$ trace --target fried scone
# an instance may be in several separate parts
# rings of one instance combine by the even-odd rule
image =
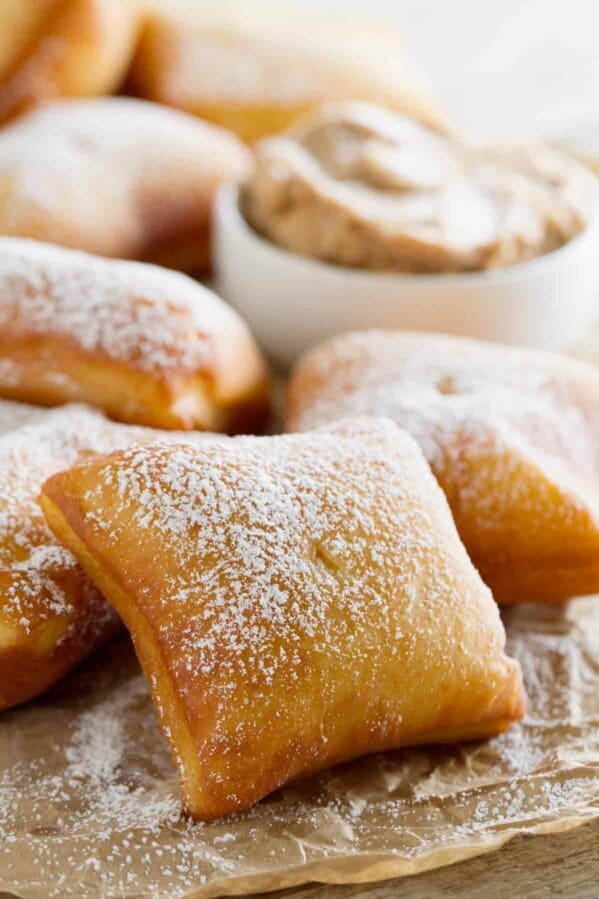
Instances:
[[[8,118],[41,101],[62,96],[91,96],[109,93],[119,87],[127,71],[138,35],[141,19],[138,0],[3,0],[0,4],[0,120]]]
[[[36,239],[109,257],[147,261],[187,271],[200,272],[210,267],[210,238],[213,198],[221,183],[244,177],[251,163],[250,153],[234,135],[178,111],[123,97],[83,100],[63,100],[31,111],[0,131],[0,234]]]
[[[225,431],[260,430],[268,414],[268,391],[265,366],[253,338],[239,316],[217,296],[183,274],[140,263],[107,260],[41,243],[13,238],[0,238],[0,396],[45,405],[77,401],[95,404],[116,420],[155,427]]]
[[[599,496],[597,487],[599,428],[599,371],[563,356],[445,336],[372,330],[341,335],[312,350],[298,363],[289,387],[286,430],[301,431],[349,416],[364,414],[388,415],[418,441],[448,499],[459,533],[476,567],[500,603],[528,600],[552,602],[599,591]]]
[[[118,619],[76,562],[73,556],[58,543],[49,530],[37,501],[42,483],[50,475],[94,453],[105,453],[128,446],[142,438],[144,429],[114,424],[98,413],[81,406],[70,406],[54,410],[40,410],[11,403],[0,403],[0,534],[0,709],[14,706],[39,694],[57,681],[116,632]]]
[[[292,779],[361,755],[407,745],[489,737],[522,716],[524,702],[519,665],[504,654],[504,632],[496,606],[460,543],[447,504],[415,442],[389,420],[365,418],[308,434],[257,438],[235,438],[220,446],[147,446],[93,461],[49,478],[40,498],[48,523],[60,541],[71,550],[121,616],[130,631],[178,769],[186,808],[196,819],[211,819],[246,807]]]
[[[407,113],[431,124],[438,124],[441,118],[434,104],[408,66],[401,42],[393,28],[378,28],[342,17],[303,10],[299,14],[275,4],[236,4],[234,9],[221,5],[202,3],[192,13],[174,16],[171,10],[162,9],[149,16],[142,31],[129,78],[129,88],[139,96],[185,110],[235,132],[248,142],[285,129],[297,116],[325,101],[365,99]]]

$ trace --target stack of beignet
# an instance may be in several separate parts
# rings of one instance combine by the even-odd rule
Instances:
[[[599,370],[569,357],[445,336],[386,331],[369,331],[341,335],[317,347],[299,362],[290,382],[286,426],[289,431],[303,430],[356,414],[386,414],[415,437],[446,494],[461,537],[473,561],[499,602],[508,603],[520,600],[561,601],[577,595],[599,592],[599,487],[597,479],[599,456]]]
[[[504,655],[504,634],[496,605],[461,546],[446,501],[415,442],[388,420],[363,419],[308,434],[258,438],[233,438],[220,446],[148,445],[94,460],[48,479],[40,499],[51,529],[74,554],[126,623],[147,677],[162,726],[178,767],[185,805],[194,817],[207,820],[247,806],[291,779],[362,754],[425,742],[442,742],[485,737],[498,733],[524,714],[520,666]]]
[[[445,497],[413,438],[383,417],[356,419],[304,434],[210,439],[177,431],[260,432],[270,415],[266,364],[244,321],[212,292],[183,275],[146,262],[197,272],[210,268],[211,209],[219,184],[246,176],[252,157],[235,135],[185,114],[134,99],[56,100],[111,92],[122,84],[143,19],[137,0],[42,0],[37,4],[8,1],[0,11],[0,121],[20,115],[0,131],[0,398],[0,444],[0,710],[39,696],[115,633],[121,618],[131,635],[178,769],[185,806],[194,818],[205,820],[245,808],[290,780],[363,754],[416,744],[485,738],[500,733],[525,713],[520,667],[504,653],[505,635],[496,605],[460,541]],[[139,92],[221,123],[248,140],[276,130],[323,99],[364,98],[404,110],[437,127],[437,113],[408,82],[394,35],[346,26],[325,35],[316,22],[236,12],[235,20],[201,7],[191,28],[169,15],[148,20],[129,81]],[[577,539],[582,557],[597,535],[589,506],[563,504],[568,523],[565,572],[555,577],[555,589],[574,584],[568,554]],[[310,365],[296,376],[289,423],[318,398]],[[461,466],[453,493],[435,468],[468,542],[468,516],[460,516],[462,467],[479,459],[449,453],[444,462]],[[539,476],[534,487],[548,505],[567,490]],[[529,476],[529,458],[519,458],[508,474],[514,493]],[[357,412],[384,412],[370,396]],[[453,393],[454,380],[444,378],[440,392]],[[590,417],[581,387],[579,411]],[[492,451],[485,484],[494,480]],[[484,550],[475,560],[486,574]]]
[[[266,367],[246,325],[234,311],[209,290],[181,274],[145,264],[103,259],[33,241],[0,237],[0,397],[47,405],[78,401],[97,405],[117,420],[156,427],[226,431],[259,431],[267,420],[269,406]]]

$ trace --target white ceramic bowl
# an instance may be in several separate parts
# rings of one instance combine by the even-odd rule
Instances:
[[[503,269],[460,274],[410,275],[371,272],[332,265],[291,253],[262,238],[247,224],[239,209],[237,188],[223,187],[217,201],[215,245],[218,290],[245,318],[268,355],[279,365],[290,366],[301,352],[324,339],[342,331],[375,327],[441,332],[494,341],[559,350],[569,348],[581,338],[599,310],[599,199],[594,205],[595,213],[582,233],[560,249],[530,261]]]

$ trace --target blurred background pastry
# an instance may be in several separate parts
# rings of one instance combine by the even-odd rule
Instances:
[[[234,135],[184,113],[135,99],[118,97],[58,101],[30,111],[0,130],[0,234],[32,238],[106,256],[143,260],[189,271],[205,271],[210,265],[210,235],[213,197],[220,183],[240,178],[250,167],[250,153]]]
[[[112,93],[122,84],[128,69],[141,24],[141,10],[139,0],[2,0],[0,7],[0,121],[9,118],[42,101],[59,97],[95,96]]]
[[[155,5],[146,20],[127,87],[142,97],[177,107],[225,127],[250,141],[283,129],[300,114],[325,101],[349,99],[370,100],[410,114],[434,125],[441,120],[435,104],[411,70],[395,27],[369,25],[341,13],[327,15],[315,9],[285,4],[227,3]]]
[[[47,527],[37,500],[41,486],[46,477],[94,453],[104,453],[129,446],[142,438],[143,430],[110,423],[99,413],[81,406],[68,406],[40,415],[36,408],[22,404],[23,413],[15,415],[12,403],[0,402],[0,418],[14,417],[14,425],[0,436],[0,710],[22,703],[36,696],[55,683],[83,659],[107,642],[119,629],[118,619],[69,552],[60,545]]]

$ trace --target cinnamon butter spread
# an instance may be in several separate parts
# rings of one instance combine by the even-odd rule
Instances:
[[[472,144],[457,136],[434,131],[411,119],[364,103],[350,103],[324,107],[283,135],[262,141],[257,147],[255,171],[242,191],[242,209],[249,223],[268,239],[294,252],[333,263],[375,270],[427,273],[479,270],[512,265],[556,250],[577,235],[586,225],[595,191],[595,176],[565,154],[540,144]]]

